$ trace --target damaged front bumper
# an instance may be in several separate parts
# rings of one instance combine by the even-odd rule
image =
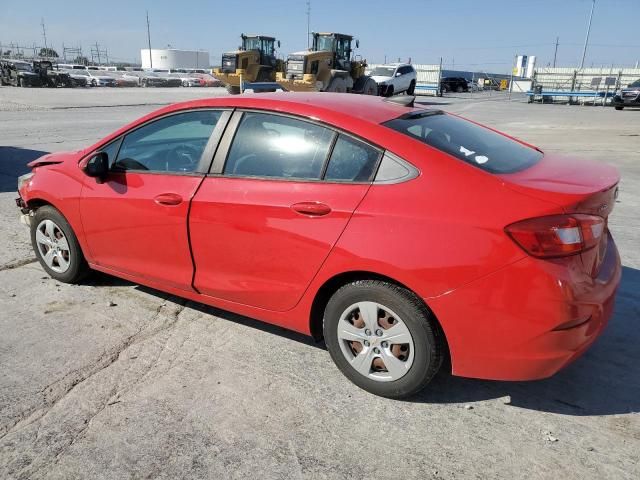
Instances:
[[[20,197],[15,199],[16,204],[21,211],[20,222],[21,223],[29,227],[31,224],[31,220],[34,214],[34,212],[28,208],[28,206],[24,200]]]

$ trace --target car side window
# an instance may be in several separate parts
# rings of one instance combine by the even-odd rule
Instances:
[[[122,139],[119,138],[106,145],[99,150],[100,152],[104,152],[107,154],[108,160],[110,166],[115,162]]]
[[[110,167],[115,171],[141,171],[187,173],[196,171],[207,143],[222,113],[214,110],[202,110],[174,114],[152,122],[131,132],[124,137],[116,160]]]
[[[244,113],[229,151],[224,170],[224,175],[308,179],[319,179],[335,133],[331,130],[308,122],[283,116],[261,113]]]
[[[370,180],[375,168],[381,152],[377,149],[363,142],[348,136],[340,134],[335,145],[325,174],[324,179],[330,181],[342,181],[365,182]]]

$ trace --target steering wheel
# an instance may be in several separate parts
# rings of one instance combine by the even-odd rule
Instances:
[[[245,173],[243,169],[245,165],[244,164],[249,162],[249,161],[253,160],[258,157],[257,156],[256,154],[251,153],[242,156],[236,160],[233,170],[232,174],[242,175]]]
[[[194,171],[198,165],[201,155],[200,149],[188,144],[180,144],[167,151],[165,158],[165,167],[167,171],[182,171],[187,172]]]

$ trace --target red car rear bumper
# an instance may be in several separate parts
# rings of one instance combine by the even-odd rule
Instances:
[[[584,353],[603,331],[613,312],[615,294],[621,278],[621,267],[619,255],[613,239],[609,236],[606,253],[595,278],[586,273],[580,256],[556,261],[544,261],[528,257],[479,280],[436,298],[425,299],[441,322],[447,338],[451,354],[453,374],[468,377],[501,380],[531,380],[549,377]]]

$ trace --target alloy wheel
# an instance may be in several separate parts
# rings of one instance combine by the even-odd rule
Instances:
[[[46,264],[50,269],[58,273],[64,273],[69,269],[71,257],[69,243],[62,229],[55,223],[51,220],[47,219],[39,223],[36,230],[36,242],[39,253]]]

